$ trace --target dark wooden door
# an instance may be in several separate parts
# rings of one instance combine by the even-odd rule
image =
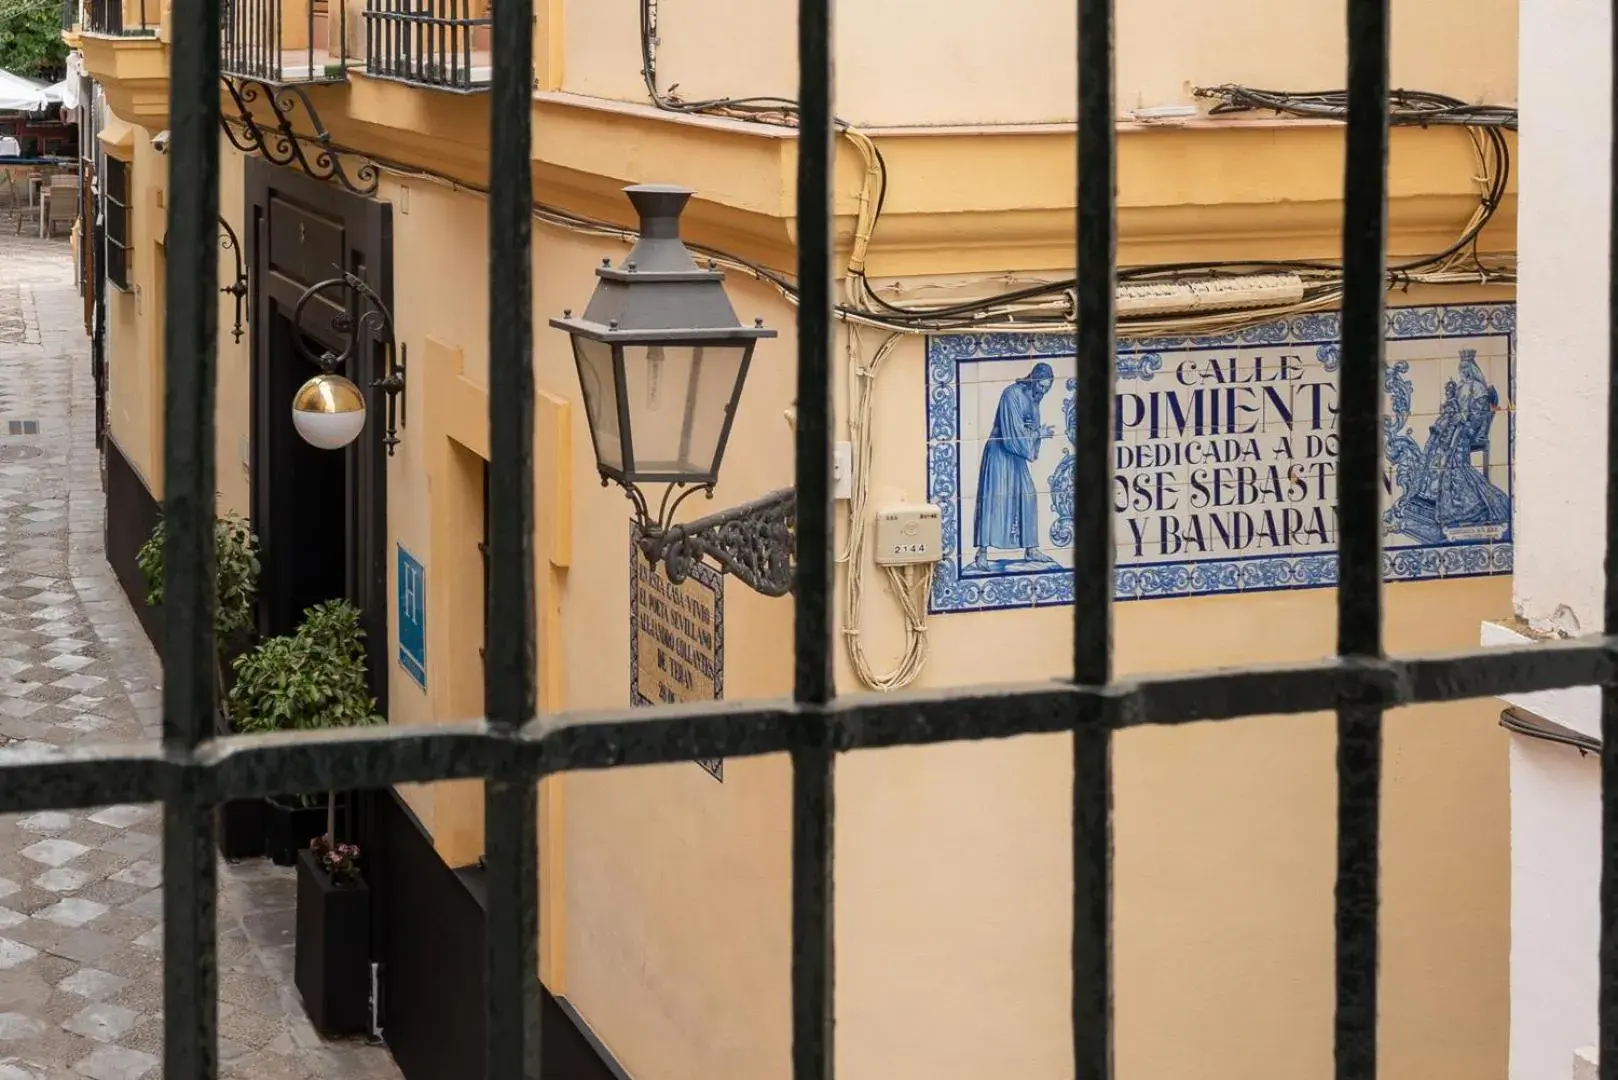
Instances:
[[[298,299],[311,284],[350,272],[364,279],[386,303],[391,303],[393,277],[390,206],[253,157],[246,160],[246,243],[251,272],[251,465],[252,519],[263,549],[259,630],[266,635],[293,631],[306,607],[323,599],[347,598],[363,612],[372,687],[386,715],[390,598],[387,587],[387,496],[381,396],[369,386],[383,374],[384,357],[379,343],[365,339],[340,371],[366,392],[370,415],[361,437],[343,451],[320,451],[301,442],[291,423],[291,399],[298,386],[320,371],[306,353],[341,352],[346,342],[332,319],[342,311],[343,290],[331,289],[309,300],[298,327],[291,322]]]

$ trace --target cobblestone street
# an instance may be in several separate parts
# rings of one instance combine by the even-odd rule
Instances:
[[[68,244],[13,235],[9,223],[0,232],[0,755],[48,753],[80,743],[155,738],[159,723],[161,670],[102,554],[103,500],[93,430],[93,383]],[[156,806],[112,806],[87,811],[0,818],[0,1080],[137,1080],[161,1076],[162,1026],[160,811]],[[321,1040],[309,1025],[291,982],[295,899],[292,871],[260,861],[220,867],[219,941],[220,1051],[223,1075],[261,1080],[394,1077],[398,1075],[385,1048]]]

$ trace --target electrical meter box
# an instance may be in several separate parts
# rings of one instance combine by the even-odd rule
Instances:
[[[879,509],[876,521],[875,562],[880,565],[907,565],[933,563],[942,558],[941,514],[938,506],[930,504],[898,504]]]

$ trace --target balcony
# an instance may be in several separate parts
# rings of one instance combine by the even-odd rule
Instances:
[[[83,11],[84,23],[81,30],[87,34],[114,37],[154,37],[158,34],[162,11],[161,0],[85,0]]]
[[[350,28],[348,5],[341,0],[223,0],[221,15],[221,71],[225,76],[252,79],[271,84],[340,82],[346,77]]]
[[[490,0],[367,0],[364,12],[367,75],[460,93],[486,91],[492,81]]]

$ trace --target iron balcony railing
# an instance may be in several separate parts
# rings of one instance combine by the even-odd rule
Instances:
[[[347,7],[343,0],[221,0],[221,72],[228,76],[254,79],[273,84],[333,82],[347,78]]]
[[[1113,539],[1110,498],[1116,223],[1112,0],[1077,0],[1077,422],[1073,666],[1070,678],[1032,686],[834,698],[831,438],[833,414],[831,0],[799,0],[800,145],[796,199],[800,309],[797,338],[795,686],[791,700],[628,709],[604,716],[535,716],[531,87],[533,0],[501,0],[494,11],[489,193],[490,617],[486,718],[446,728],[350,729],[322,736],[214,737],[213,552],[219,150],[220,0],[174,0],[166,339],[164,691],[162,747],[97,749],[0,760],[0,813],[164,801],[164,1075],[171,1080],[213,1080],[218,1075],[216,869],[212,808],[231,798],[485,777],[488,867],[487,1077],[530,1080],[538,1076],[536,780],[551,773],[786,752],[792,763],[791,1061],[794,1080],[833,1077],[833,778],[838,755],[853,750],[1068,731],[1072,736],[1072,1074],[1090,1080],[1113,1075],[1111,737],[1127,728],[1335,709],[1338,729],[1334,1043],[1336,1080],[1370,1080],[1377,1072],[1378,844],[1383,713],[1392,707],[1588,685],[1602,685],[1603,814],[1599,1023],[1603,1077],[1618,1078],[1618,573],[1608,575],[1605,637],[1423,658],[1388,658],[1382,640],[1380,470],[1390,0],[1347,0],[1349,103],[1346,152],[1340,419],[1338,656],[1314,663],[1114,681],[1111,626]],[[1618,455],[1609,455],[1607,566],[1618,566]],[[1610,351],[1609,441],[1618,445],[1618,347]]]
[[[61,28],[65,31],[72,31],[79,23],[79,0],[62,0],[61,9]]]
[[[154,36],[158,33],[161,7],[160,0],[85,0],[83,32],[111,36]]]
[[[494,25],[486,0],[365,0],[366,74],[460,93],[489,89],[493,79],[493,53],[490,41]]]

